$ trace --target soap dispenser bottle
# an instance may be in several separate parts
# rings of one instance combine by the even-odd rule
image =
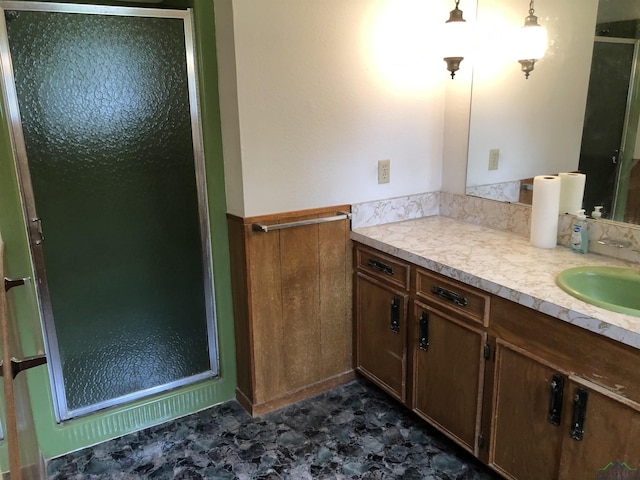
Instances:
[[[593,219],[600,219],[602,216],[602,210],[603,206],[596,206],[595,205],[594,210],[591,215]]]
[[[570,242],[570,247],[573,252],[584,254],[588,252],[588,241],[589,243],[585,210],[581,209],[576,214],[576,218],[573,224]]]

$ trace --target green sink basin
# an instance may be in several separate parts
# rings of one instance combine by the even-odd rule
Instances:
[[[640,271],[628,268],[614,267],[587,266],[567,269],[557,275],[556,280],[557,285],[571,295],[591,304],[613,311],[636,316],[640,316]]]

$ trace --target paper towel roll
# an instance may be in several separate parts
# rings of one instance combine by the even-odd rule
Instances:
[[[579,173],[558,173],[561,180],[561,188],[559,209],[559,213],[562,214],[566,213],[575,214],[578,210],[582,209],[583,198],[586,180],[586,175]]]
[[[533,246],[541,248],[553,248],[557,245],[558,215],[561,187],[561,179],[557,176],[535,176],[534,180],[531,219],[530,242]]]

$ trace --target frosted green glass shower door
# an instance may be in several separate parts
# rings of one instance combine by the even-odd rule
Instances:
[[[4,10],[15,89],[14,133],[19,145],[18,157],[45,326],[58,417],[62,420],[217,375],[217,357],[206,193],[197,106],[190,18],[187,11],[96,7],[17,3]]]

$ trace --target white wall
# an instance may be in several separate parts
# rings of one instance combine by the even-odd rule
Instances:
[[[446,90],[444,143],[442,173],[442,191],[458,194],[466,194],[466,178],[470,115],[472,88],[472,64],[463,60],[461,68],[456,74],[455,78],[447,83]]]
[[[442,58],[426,35],[435,32],[447,17],[453,2],[413,0],[224,0],[215,2],[228,211],[236,215],[250,216],[346,203],[353,203],[438,190],[441,186],[444,118],[444,82],[449,80]],[[391,158],[391,184],[377,185],[377,160]]]
[[[549,30],[549,43],[546,55],[537,63],[529,79],[525,79],[516,58],[510,58],[505,48],[511,44],[509,30],[522,25],[528,12],[528,2],[511,2],[503,0],[479,0],[477,18],[483,52],[476,55],[474,71],[467,179],[467,186],[484,185],[577,169],[579,156],[598,0],[539,0],[535,2],[535,10],[539,23]],[[500,165],[498,170],[488,171],[489,149],[500,148]]]
[[[549,31],[549,47],[545,58],[539,61],[529,80],[525,80],[515,59],[500,58],[500,49],[509,43],[503,31],[521,26],[528,7],[505,0],[480,0],[478,19],[485,56],[465,59],[454,81],[448,78],[437,40],[425,36],[425,32],[437,33],[453,4],[445,0],[215,0],[228,211],[238,215],[249,216],[343,203],[354,203],[438,190],[463,194],[466,185],[482,185],[577,168],[591,48],[574,49],[577,44],[589,45],[598,0],[538,0],[535,5],[539,20]],[[377,159],[391,158],[391,184],[377,185]],[[490,148],[501,148],[500,170],[489,172],[487,167]],[[470,24],[476,15],[474,1],[460,4]],[[473,76],[473,111],[469,114],[471,67],[475,68]],[[471,162],[467,173],[467,144]],[[531,164],[542,162],[543,167],[529,168]]]
[[[234,208],[230,212],[241,215],[244,210],[244,196],[239,125],[238,98],[236,72],[233,10],[231,0],[214,2],[216,35],[216,46],[221,117],[221,128],[222,132],[226,198],[227,205]]]

